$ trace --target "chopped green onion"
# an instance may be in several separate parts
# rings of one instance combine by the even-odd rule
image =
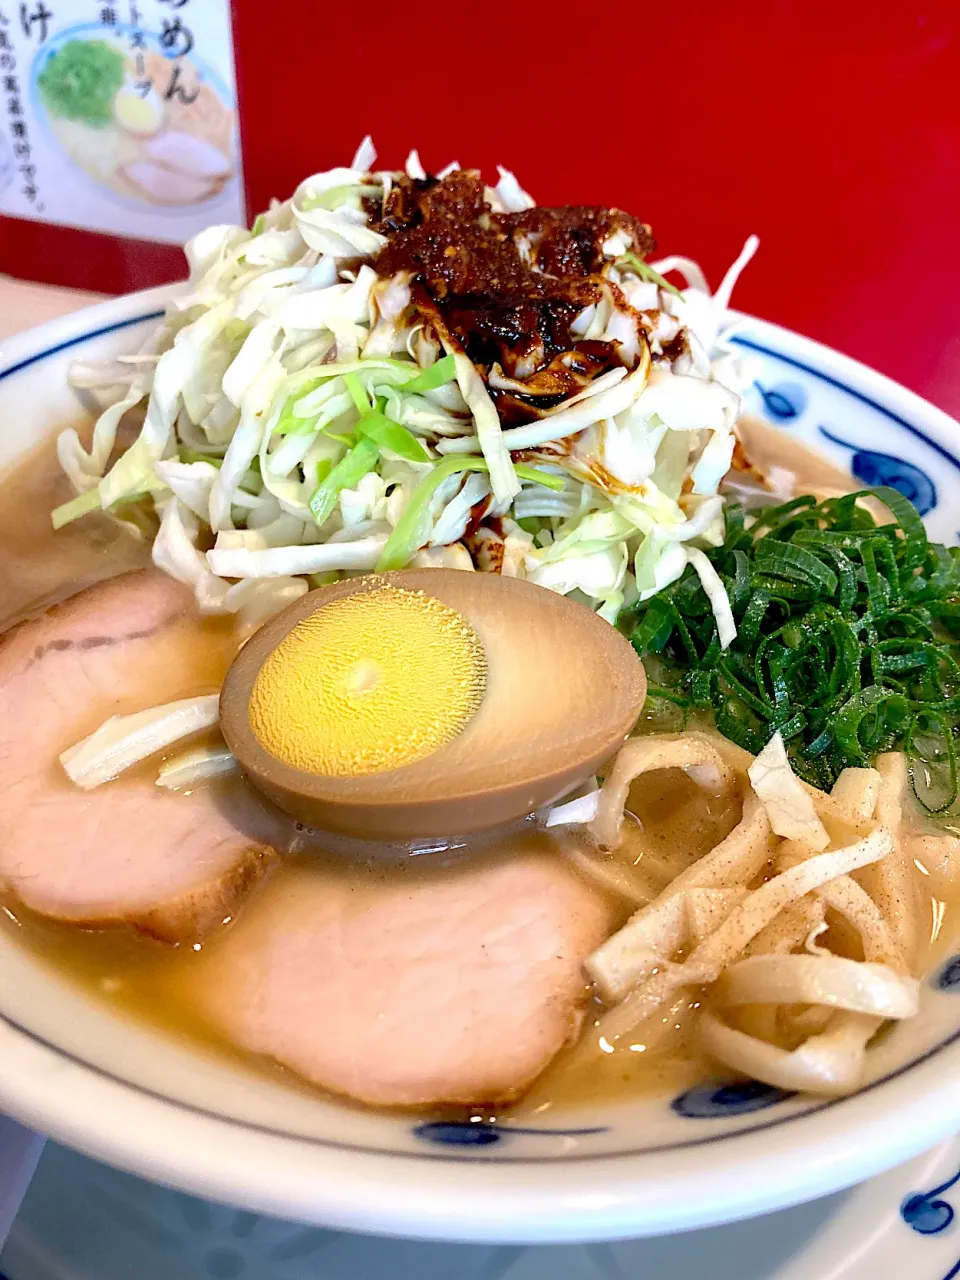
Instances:
[[[223,464],[223,457],[219,456],[206,454],[196,450],[183,446],[178,446],[178,453],[179,460],[184,463],[207,462],[219,469]]]
[[[371,402],[364,387],[356,373],[348,373],[343,375],[343,381],[358,412],[362,415],[367,414],[371,408]]]
[[[294,407],[297,402],[321,385],[325,379],[317,377],[308,380],[301,384],[296,391],[289,396],[285,402],[273,430],[276,435],[294,434],[311,430],[316,422],[316,416],[301,417],[294,413]]]
[[[631,611],[629,637],[640,655],[656,663],[657,677],[648,695],[710,711],[719,730],[749,751],[758,751],[778,729],[783,735],[794,769],[814,785],[829,788],[846,766],[866,766],[882,751],[905,750],[916,795],[931,812],[947,812],[960,795],[960,550],[928,543],[920,515],[902,494],[885,487],[821,502],[807,495],[759,514],[749,526],[744,511],[728,507],[724,544],[705,553],[726,586],[737,627],[737,638],[722,654],[709,602],[693,570]],[[894,519],[879,524],[863,498],[882,502]]]
[[[328,210],[333,210],[342,205],[355,196],[361,197],[366,194],[380,193],[381,187],[376,184],[345,184],[329,188],[324,191],[312,196],[307,197],[302,203],[301,210],[305,212],[318,208]]]
[[[465,472],[489,472],[489,466],[484,458],[474,456],[466,457],[449,456],[440,461],[417,485],[401,517],[385,545],[377,566],[379,572],[403,568],[422,546],[429,535],[431,524],[431,503],[436,490],[450,476]],[[563,480],[537,468],[520,464],[516,468],[517,477],[553,489],[562,488]]]
[[[56,530],[93,511],[102,509],[98,488],[94,487],[80,494],[55,508],[51,513],[52,526]]]
[[[428,462],[430,458],[424,446],[416,436],[405,427],[387,418],[381,411],[371,411],[364,414],[357,424],[356,430],[360,436],[369,438],[381,447],[407,460],[415,462]]]
[[[524,464],[515,464],[514,469],[519,480],[537,484],[554,491],[559,491],[564,488],[564,478],[538,468]]]
[[[616,266],[626,266],[641,278],[653,283],[659,288],[671,293],[680,298],[684,297],[682,292],[675,286],[669,282],[658,272],[632,251],[627,251],[616,260]]]
[[[328,473],[319,483],[309,501],[309,508],[318,526],[322,526],[333,511],[340,490],[355,488],[359,481],[375,467],[379,456],[379,447],[370,439],[361,439]]]
[[[417,393],[435,389],[454,380],[456,376],[455,356],[447,355],[438,360],[434,364],[414,378],[403,387],[404,392]]]
[[[957,740],[950,721],[938,713],[927,713],[913,717],[907,736],[907,751],[913,788],[924,807],[934,813],[941,813],[949,809],[955,801],[959,789]],[[931,724],[933,730],[924,732],[923,723]]]
[[[83,516],[102,509],[109,513],[117,509],[135,504],[150,496],[152,491],[146,489],[120,497],[107,508],[103,509],[97,486],[56,508],[51,513],[51,521],[55,530]]]
[[[226,322],[223,331],[224,338],[238,349],[250,332],[251,327],[248,322],[236,318],[232,318]]]
[[[265,213],[259,213],[255,218],[251,228],[251,238],[259,236],[263,232],[265,225]]]
[[[485,472],[489,470],[486,460],[480,457],[451,457],[442,460],[418,483],[402,515],[384,547],[377,565],[377,572],[403,568],[423,545],[431,529],[431,502],[436,491],[445,480],[455,474],[472,471]]]

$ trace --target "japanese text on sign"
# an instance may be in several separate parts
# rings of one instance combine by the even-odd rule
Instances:
[[[0,213],[160,240],[181,241],[210,222],[243,221],[244,215],[228,0],[0,0]]]

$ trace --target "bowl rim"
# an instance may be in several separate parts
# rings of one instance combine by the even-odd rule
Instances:
[[[240,1207],[331,1227],[415,1238],[512,1243],[597,1240],[665,1233],[736,1220],[828,1194],[910,1158],[960,1128],[960,1093],[951,1076],[960,1068],[960,1032],[855,1095],[741,1130],[719,1133],[665,1150],[590,1155],[544,1160],[445,1152],[393,1153],[341,1146],[265,1130],[155,1095],[62,1051],[4,1016],[0,1016],[0,1103],[15,1118],[98,1159],[149,1179]],[[757,338],[740,341],[841,387],[918,436],[959,469],[957,422],[913,392],[848,357],[774,324],[734,313]],[[0,382],[50,355],[161,316],[164,305],[183,285],[165,285],[82,309],[0,342]],[[709,1160],[690,1160],[690,1148],[710,1146]],[[779,1132],[791,1124],[789,1143]]]

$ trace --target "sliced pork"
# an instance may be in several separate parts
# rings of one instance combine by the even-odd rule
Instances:
[[[169,793],[155,785],[155,771],[149,768],[85,793],[69,783],[58,761],[59,753],[91,732],[108,717],[183,697],[217,691],[233,650],[223,626],[191,617],[191,594],[176,581],[151,569],[118,577],[84,591],[35,620],[21,624],[0,641],[0,883],[30,909],[51,917],[83,924],[128,924],[168,941],[193,938],[222,920],[259,876],[272,852],[266,842],[274,820],[240,786],[227,802],[220,791],[202,787],[189,795]]]
[[[119,168],[118,172],[140,195],[156,204],[169,205],[179,205],[197,202],[208,197],[220,188],[223,180],[171,169],[161,164],[148,161],[138,161]]]
[[[503,1102],[520,1095],[578,1028],[588,990],[581,963],[611,930],[608,905],[557,859],[524,853],[511,860],[423,875],[414,869],[364,886],[312,867],[269,883],[201,962],[194,989],[205,1016],[237,1046],[273,1059],[323,1088],[375,1105]]]
[[[204,139],[188,132],[167,130],[146,144],[146,151],[150,158],[158,164],[171,170],[198,178],[211,179],[225,179],[231,172],[231,161],[220,150]]]

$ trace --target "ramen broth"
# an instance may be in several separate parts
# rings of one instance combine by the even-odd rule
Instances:
[[[207,955],[218,946],[218,933],[201,944],[170,946],[127,930],[87,930],[43,919],[8,900],[3,921],[29,949],[88,990],[139,1019],[290,1078],[290,1073],[237,1050],[196,1013],[192,996]],[[491,835],[459,838],[443,849],[361,844],[292,828],[284,855],[269,875],[295,884],[311,876],[347,878],[358,909],[362,907],[365,891],[388,884],[410,886],[418,880],[455,876],[464,865],[487,865],[516,856],[564,858],[572,842],[583,850],[588,843],[576,834],[550,832],[527,822]],[[648,776],[630,806],[644,826],[631,825],[629,838],[617,853],[624,866],[660,885],[725,837],[739,818],[738,806],[727,797],[710,797],[678,771],[661,771]],[[593,1063],[588,1073],[568,1068],[562,1058],[543,1076],[524,1105],[542,1108],[622,1092],[654,1091],[702,1077],[709,1069],[699,1054],[693,1054],[681,1034],[669,1035],[646,1060],[636,1051]],[[225,805],[236,804],[245,783],[235,777],[201,784],[215,789]],[[613,929],[625,923],[635,905],[616,893],[608,892]],[[586,1018],[598,1016],[602,1007],[595,1003]],[[239,910],[254,909],[255,893]],[[228,917],[223,924],[224,935],[234,922]],[[142,767],[155,774],[155,761]],[[110,786],[128,785],[123,777]]]
[[[0,925],[60,973],[127,1014],[220,1053],[232,1055],[307,1089],[288,1071],[235,1049],[197,1014],[190,995],[203,963],[232,925],[231,917],[203,944],[171,946],[123,929],[95,931],[41,919],[8,899]],[[149,538],[104,517],[88,518],[54,534],[49,525],[49,510],[67,495],[52,446],[44,446],[0,485],[0,579],[4,584],[0,626],[7,626],[99,580],[148,563]],[[574,829],[543,830],[530,821],[493,835],[459,839],[442,848],[362,845],[309,832],[280,818],[283,837],[277,842],[282,854],[268,875],[296,882],[317,875],[347,878],[359,904],[366,888],[392,882],[411,885],[418,878],[456,875],[459,867],[524,855],[568,860],[597,889],[597,882],[583,867],[591,847]],[[696,785],[681,770],[662,770],[643,776],[630,792],[628,834],[614,857],[639,894],[654,897],[667,882],[723,839],[740,819],[737,797],[716,797]],[[649,1044],[630,1044],[627,1051],[581,1055],[565,1050],[514,1109],[530,1115],[559,1106],[685,1086],[712,1074],[708,1061],[687,1041],[683,1007],[665,1008],[662,1029]],[[158,672],[155,687],[143,687],[141,706],[218,687],[235,650],[231,619],[197,619],[187,636],[207,688],[178,689],[175,674]],[[924,883],[933,943],[953,926],[941,883],[929,876]],[[207,781],[224,805],[233,806],[246,783],[235,776]],[[625,922],[642,898],[629,899],[606,887],[614,928]],[[603,1008],[591,1000],[584,1016],[587,1032]],[[82,709],[91,730],[103,717],[103,708]],[[156,777],[157,759],[140,766]],[[123,777],[107,785],[118,788],[131,784]],[[240,910],[250,910],[257,890]]]
[[[60,468],[55,450],[49,442],[34,448],[18,466],[0,480],[0,631],[99,581],[150,563],[150,542],[137,527],[97,513],[54,531],[49,511],[74,496],[72,487]]]

